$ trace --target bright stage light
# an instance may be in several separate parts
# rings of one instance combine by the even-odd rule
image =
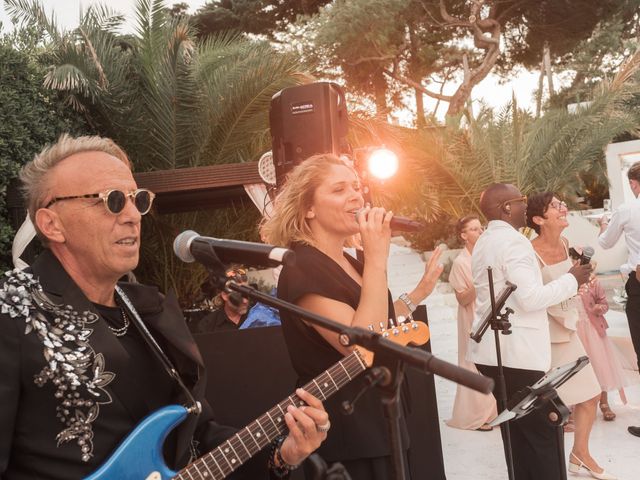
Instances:
[[[372,152],[367,161],[368,169],[371,175],[381,180],[385,180],[392,177],[398,171],[398,159],[395,153],[387,149],[377,149]]]

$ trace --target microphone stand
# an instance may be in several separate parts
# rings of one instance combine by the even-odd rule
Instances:
[[[499,411],[503,411],[507,406],[507,401],[506,384],[502,362],[500,341],[499,340],[499,331],[504,335],[508,335],[512,333],[510,329],[511,325],[507,318],[513,311],[510,307],[505,308],[504,313],[500,313],[506,301],[513,291],[517,288],[514,284],[507,282],[505,287],[500,293],[497,300],[495,296],[492,269],[489,265],[487,269],[491,306],[490,313],[482,322],[476,332],[470,335],[473,340],[479,344],[489,325],[494,333],[497,362],[499,394],[497,399],[498,403]],[[510,433],[510,422],[504,422],[499,425],[503,433],[505,456],[509,480],[515,480],[512,447]]]
[[[407,364],[425,372],[436,374],[480,392],[488,393],[492,391],[494,383],[492,379],[485,377],[439,359],[428,353],[418,349],[407,348],[391,341],[372,331],[356,327],[350,327],[305,310],[296,305],[271,296],[245,285],[237,284],[233,278],[227,277],[225,266],[218,258],[214,261],[211,254],[206,266],[213,282],[218,286],[257,300],[265,304],[304,318],[308,322],[339,334],[339,341],[343,346],[359,345],[375,354],[378,363],[389,372],[390,381],[383,385],[383,402],[391,439],[394,479],[403,480],[407,477],[400,431],[401,414],[399,406],[400,387],[403,381],[404,365]]]

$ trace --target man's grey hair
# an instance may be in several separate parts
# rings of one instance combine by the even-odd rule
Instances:
[[[22,168],[20,174],[20,179],[22,183],[22,190],[30,218],[40,238],[44,238],[37,226],[35,220],[35,214],[38,209],[43,207],[48,188],[48,179],[50,171],[63,160],[75,154],[86,152],[103,152],[118,158],[131,169],[131,165],[125,151],[110,139],[97,136],[83,136],[75,138],[67,134],[62,134],[56,143],[47,146]]]

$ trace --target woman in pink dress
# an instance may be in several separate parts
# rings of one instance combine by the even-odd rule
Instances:
[[[465,360],[468,340],[474,316],[475,300],[476,295],[472,280],[471,265],[471,256],[475,243],[484,230],[477,216],[469,215],[460,219],[457,224],[457,233],[464,243],[464,247],[453,263],[449,278],[449,282],[454,289],[459,304],[458,309],[458,360],[459,366],[478,373],[474,363]],[[449,426],[462,429],[489,431],[493,429],[486,424],[497,415],[494,396],[477,392],[458,384],[453,409],[452,418],[446,422]]]
[[[583,308],[579,308],[580,318],[577,325],[577,333],[584,346],[594,370],[602,391],[600,396],[599,405],[605,421],[613,421],[617,415],[609,408],[607,391],[618,390],[623,403],[626,403],[626,397],[624,392],[625,380],[622,363],[614,346],[607,335],[608,324],[604,316],[609,307],[604,290],[598,280],[596,278],[588,284],[588,289],[581,293]]]

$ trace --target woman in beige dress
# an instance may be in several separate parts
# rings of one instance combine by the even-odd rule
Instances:
[[[540,264],[544,283],[548,283],[568,271],[573,264],[568,252],[568,241],[560,235],[568,225],[567,217],[568,210],[566,204],[558,199],[551,191],[532,195],[528,198],[527,213],[527,225],[534,229],[538,235],[532,243]],[[583,369],[558,389],[558,393],[562,401],[568,406],[574,405],[573,411],[575,426],[574,442],[569,459],[569,471],[576,474],[583,468],[594,478],[606,480],[615,480],[614,476],[606,474],[589,452],[589,437],[596,415],[597,404],[600,397],[600,386],[591,364],[587,364]],[[587,354],[576,332],[579,316],[576,302],[582,302],[580,295],[569,300],[548,308],[552,355],[551,368],[556,367],[576,360]]]
[[[474,363],[465,360],[468,340],[474,316],[475,300],[475,290],[473,285],[471,269],[471,256],[475,243],[484,230],[477,216],[469,215],[459,219],[456,228],[457,233],[464,243],[464,247],[453,263],[449,278],[449,282],[454,289],[459,306],[457,315],[458,329],[458,360],[459,366],[478,373]],[[451,419],[446,422],[449,426],[462,429],[489,431],[493,429],[486,424],[497,415],[495,398],[490,394],[483,394],[458,384]]]

